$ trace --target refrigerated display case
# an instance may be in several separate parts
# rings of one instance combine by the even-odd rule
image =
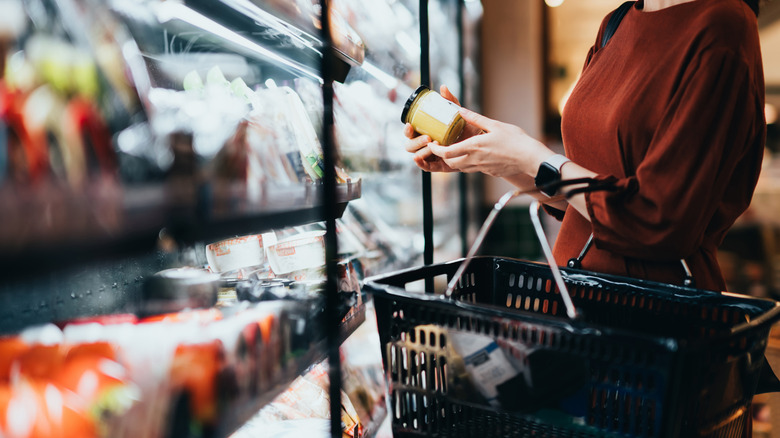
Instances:
[[[110,0],[3,0],[6,25],[0,35],[0,212],[0,410],[16,414],[0,416],[0,436],[229,436],[310,372],[323,369],[328,352],[328,312],[339,314],[338,343],[364,325],[369,307],[360,290],[363,277],[421,263],[419,172],[406,154],[399,115],[405,98],[420,81],[419,19],[414,5],[392,0],[339,0],[328,3],[329,34],[322,31],[319,2],[260,0]],[[346,397],[363,416],[358,433],[371,435],[383,418],[384,393],[357,402]],[[335,189],[330,193],[326,185],[328,113],[333,119]],[[338,261],[329,273],[326,261],[328,232],[338,236]],[[338,306],[327,307],[328,276],[337,278]],[[334,79],[332,105],[322,97],[329,78]],[[332,71],[323,72],[323,58],[331,60]]]

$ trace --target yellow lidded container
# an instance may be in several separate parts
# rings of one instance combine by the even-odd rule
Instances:
[[[430,136],[432,140],[442,145],[449,145],[458,141],[466,124],[460,114],[458,105],[446,99],[438,93],[431,90],[423,84],[411,94],[404,106],[401,117],[402,123],[410,123],[417,133]]]

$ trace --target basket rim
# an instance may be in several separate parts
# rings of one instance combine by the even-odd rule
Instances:
[[[389,295],[412,299],[424,300],[430,303],[439,303],[446,306],[456,306],[462,310],[475,311],[490,316],[514,319],[543,319],[567,330],[587,330],[591,332],[595,329],[615,335],[619,333],[634,338],[640,336],[664,344],[688,339],[677,337],[647,335],[638,331],[605,326],[567,318],[535,313],[521,313],[505,310],[498,306],[477,305],[448,298],[443,295],[427,291],[413,292],[382,282],[399,277],[410,276],[425,268],[434,271],[433,275],[446,274],[465,259],[461,258],[429,265],[406,268],[392,272],[370,276],[364,280],[364,290],[373,294],[380,291]],[[780,302],[770,299],[728,292],[713,291],[615,275],[562,267],[561,272],[566,280],[583,283],[588,281],[603,284],[627,285],[645,290],[649,293],[669,293],[676,297],[687,299],[703,298],[707,299],[728,298],[735,305],[741,302],[766,307],[760,315],[747,321],[734,325],[727,331],[707,337],[707,341],[727,339],[748,330],[770,325],[780,319]],[[472,262],[477,259],[484,261],[517,263],[545,268],[548,264],[508,257],[484,255],[473,257]],[[423,276],[415,280],[423,280]]]

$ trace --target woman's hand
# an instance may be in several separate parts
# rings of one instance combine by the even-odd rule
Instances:
[[[541,162],[555,154],[542,143],[529,136],[519,127],[491,119],[462,108],[459,113],[471,127],[483,132],[482,134],[473,136],[449,146],[442,146],[436,143],[430,143],[425,146],[432,157],[425,157],[429,162],[438,158],[441,162],[440,167],[468,173],[479,172],[498,177],[511,178],[520,175],[535,176]],[[416,161],[418,151],[415,156]]]
[[[464,129],[459,139],[461,141],[474,136],[482,133],[482,130],[480,128],[470,124],[467,124]],[[440,94],[446,99],[451,101],[460,106],[459,100],[453,95],[446,85],[440,85]]]
[[[420,135],[414,131],[410,123],[406,123],[404,130],[404,135],[411,140],[406,145],[406,151],[415,154],[413,158],[417,166],[425,171],[432,172],[454,172],[459,170],[450,168],[438,157],[433,154],[428,144],[438,145],[438,142],[433,142],[429,136],[425,135]],[[461,139],[465,139],[481,133],[480,128],[468,124],[464,129]],[[440,88],[440,94],[446,99],[460,105],[458,100],[444,84]]]
[[[429,172],[456,172],[457,170],[451,168],[444,163],[442,159],[433,154],[430,147],[432,145],[438,145],[438,142],[431,142],[431,138],[426,135],[418,135],[413,129],[411,125],[407,123],[404,130],[404,134],[411,139],[406,148],[409,153],[414,153],[413,159],[418,167],[423,170]]]

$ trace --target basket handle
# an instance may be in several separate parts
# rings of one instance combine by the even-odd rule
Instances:
[[[567,199],[577,193],[583,193],[588,191],[601,190],[614,190],[614,185],[609,182],[600,181],[590,178],[578,178],[552,182],[537,188],[525,190],[516,190],[505,193],[496,203],[486,219],[483,223],[468,253],[454,274],[449,281],[444,295],[448,298],[457,298],[457,293],[453,297],[457,284],[464,273],[467,267],[478,251],[498,213],[504,208],[511,199],[524,194],[538,193],[550,189],[556,191],[565,186],[572,185],[579,185],[583,184],[586,186],[570,190],[565,194],[552,196],[546,201],[550,203]]]
[[[579,255],[570,259],[567,263],[567,268],[582,269],[582,260],[592,246],[595,234],[591,233]],[[682,267],[685,275],[683,282],[683,286],[688,287],[695,287],[695,281],[692,273],[687,263],[683,257],[680,261]]]
[[[539,211],[542,205],[536,198],[532,202],[529,208],[532,223],[542,249],[552,273],[566,308],[567,315],[572,319],[576,319],[578,314],[572,300],[553,255],[539,217]]]

